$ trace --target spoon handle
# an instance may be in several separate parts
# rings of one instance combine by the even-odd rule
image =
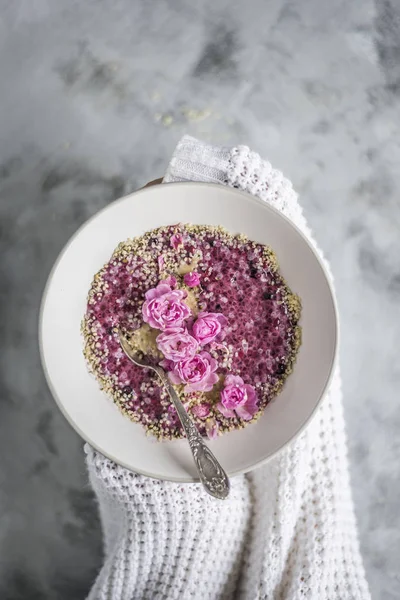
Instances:
[[[218,499],[224,499],[228,496],[230,488],[229,478],[214,455],[205,443],[196,426],[187,413],[176,392],[165,373],[160,369],[156,369],[166,388],[173,404],[176,409],[187,438],[202,484],[208,493]]]

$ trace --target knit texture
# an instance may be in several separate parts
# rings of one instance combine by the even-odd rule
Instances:
[[[311,423],[298,439],[264,466],[247,475],[233,478],[231,495],[224,503],[208,496],[199,484],[180,484],[157,481],[132,473],[105,458],[86,445],[90,481],[97,495],[104,534],[105,562],[89,595],[89,600],[191,600],[195,599],[292,600],[366,600],[370,598],[360,555],[349,482],[339,369],[337,369],[328,392]],[[255,195],[277,208],[296,223],[315,245],[290,182],[267,162],[243,145],[232,149],[213,147],[186,136],[178,144],[163,181],[212,181],[240,189]]]

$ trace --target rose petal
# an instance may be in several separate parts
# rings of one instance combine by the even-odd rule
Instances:
[[[230,374],[226,376],[224,383],[225,386],[231,385],[242,386],[244,385],[244,383],[243,379],[239,376],[238,376]]]
[[[225,408],[222,403],[218,403],[216,406],[219,411],[227,418],[231,418],[235,417],[235,412],[232,410]]]
[[[171,290],[170,286],[164,283],[160,283],[156,288],[153,288],[147,291],[145,295],[146,300],[151,300],[167,293],[171,291]]]
[[[216,439],[218,436],[218,431],[219,427],[217,422],[213,419],[208,419],[206,422],[206,432],[209,439]]]
[[[161,254],[158,258],[158,266],[161,272],[163,270],[165,263],[164,257]]]
[[[172,370],[174,365],[173,361],[167,359],[163,359],[159,364],[163,369],[167,371],[171,371]]]
[[[228,323],[228,321],[226,317],[221,313],[214,313],[215,315],[218,319],[222,327],[225,327]]]
[[[185,392],[194,391],[202,391],[206,392],[211,391],[213,387],[218,381],[218,376],[215,374],[210,374],[206,381],[203,380],[195,383],[190,383],[185,386]]]
[[[160,284],[164,284],[170,286],[171,289],[175,289],[177,282],[176,278],[173,276],[171,275],[166,278],[166,279],[161,281]]]
[[[171,236],[170,241],[171,246],[175,249],[177,249],[181,246],[183,246],[184,239],[182,234],[180,233],[176,233]]]
[[[247,400],[247,404],[252,404],[257,403],[257,399],[255,390],[252,385],[245,384],[245,386],[244,386],[246,391],[248,402]]]
[[[258,408],[257,406],[242,405],[244,406],[237,407],[235,410],[238,416],[242,419],[247,421],[252,419],[254,415],[257,412]]]
[[[209,359],[211,370],[214,371],[217,369],[218,365],[218,364],[217,360],[210,356],[210,359]]]
[[[173,371],[169,371],[168,374],[168,376],[171,382],[172,383],[176,385],[181,384],[182,382],[181,378]]]

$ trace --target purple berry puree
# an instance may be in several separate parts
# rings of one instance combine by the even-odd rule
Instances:
[[[217,361],[220,380],[211,392],[184,392],[183,386],[178,386],[177,391],[202,434],[220,434],[243,427],[259,418],[268,404],[279,392],[293,367],[300,344],[301,330],[298,324],[301,310],[300,300],[289,288],[279,272],[275,253],[266,246],[251,241],[241,235],[234,235],[219,227],[176,225],[151,231],[138,238],[120,244],[109,261],[95,276],[89,293],[87,309],[82,326],[85,342],[84,352],[90,368],[104,390],[113,400],[123,413],[160,439],[180,438],[184,436],[178,417],[156,375],[151,371],[134,366],[122,352],[118,339],[118,328],[129,336],[142,334],[150,350],[158,332],[143,324],[142,307],[147,291],[169,276],[177,278],[177,287],[188,291],[187,303],[195,316],[197,312],[222,313],[228,321],[223,341],[212,343],[207,350]],[[227,374],[239,375],[245,383],[254,386],[258,402],[258,412],[248,422],[236,416],[227,418],[218,409],[223,380]],[[184,275],[196,271],[201,283],[193,289],[184,283]]]

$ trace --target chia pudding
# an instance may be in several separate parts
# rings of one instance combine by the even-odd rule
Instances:
[[[291,291],[279,272],[276,256],[270,247],[248,240],[244,235],[233,235],[221,227],[178,224],[149,231],[140,237],[120,243],[108,263],[95,275],[89,292],[87,310],[83,320],[84,353],[91,371],[96,377],[101,387],[113,400],[123,413],[159,439],[182,438],[184,434],[177,414],[157,376],[152,370],[140,368],[131,363],[120,347],[118,331],[122,331],[129,340],[133,350],[165,368],[186,409],[202,434],[211,438],[256,421],[269,403],[280,391],[294,364],[301,341],[300,317],[301,305],[299,297]]]

